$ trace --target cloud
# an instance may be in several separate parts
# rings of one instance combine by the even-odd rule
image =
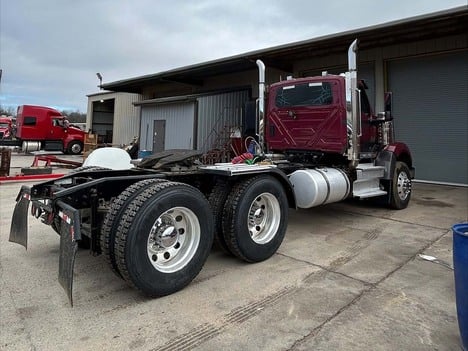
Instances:
[[[463,0],[448,0],[443,2],[432,0],[410,2],[397,0],[390,5],[370,0],[317,2],[297,0],[284,1],[268,0],[247,0],[241,1],[201,0],[194,2],[180,0],[164,1],[58,0],[21,0],[9,1],[3,0],[0,4],[0,61],[3,72],[1,85],[2,105],[37,104],[51,106],[66,106],[74,110],[86,111],[87,101],[86,95],[98,91],[96,72],[102,72],[104,83],[157,72],[268,47],[417,15],[465,4]]]

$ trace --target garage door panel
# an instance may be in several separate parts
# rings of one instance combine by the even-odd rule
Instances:
[[[417,179],[440,182],[468,184],[468,167],[467,162],[468,146],[467,138],[468,122],[468,71],[467,67],[468,57],[468,51],[463,51],[455,54],[416,58],[394,61],[388,64],[389,87],[393,94],[395,125],[395,132],[397,140],[407,143],[411,150],[413,156]]]

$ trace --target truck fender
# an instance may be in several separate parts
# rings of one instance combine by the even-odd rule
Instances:
[[[282,184],[287,196],[289,207],[292,208],[297,209],[296,200],[296,199],[293,186],[289,179],[285,173],[277,169],[272,169],[271,171],[271,175],[273,176]]]
[[[397,161],[400,161],[406,163],[410,170],[411,178],[414,178],[415,171],[412,162],[412,158],[411,153],[407,145],[400,142],[387,145],[383,150],[379,152],[375,161],[376,166],[385,166],[385,171],[383,179],[390,180],[392,179]]]

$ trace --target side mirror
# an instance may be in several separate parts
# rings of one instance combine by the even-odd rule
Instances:
[[[377,115],[377,121],[389,121],[393,120],[392,109],[392,92],[386,92],[384,96],[384,112],[379,112]]]
[[[392,110],[392,104],[393,100],[392,96],[392,92],[386,92],[384,95],[384,102],[385,114],[386,120],[390,120],[393,119]]]

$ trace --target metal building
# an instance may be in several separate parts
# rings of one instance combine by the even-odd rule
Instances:
[[[86,125],[87,130],[98,135],[99,142],[104,143],[118,145],[129,144],[135,136],[139,136],[139,109],[133,104],[141,101],[141,94],[102,91],[97,93],[88,95],[88,103]]]
[[[152,131],[161,129],[162,113],[167,114],[164,147],[168,148],[175,139],[180,146],[201,147],[204,133],[213,125],[213,116],[201,119],[201,95],[214,96],[223,91],[250,87],[251,99],[257,98],[257,73],[255,59],[262,59],[267,67],[267,84],[283,79],[290,75],[297,77],[320,74],[324,71],[339,73],[346,70],[348,45],[357,37],[360,41],[358,64],[358,76],[365,79],[369,88],[368,94],[375,111],[382,111],[384,106],[384,91],[393,91],[396,138],[407,143],[412,150],[417,180],[424,181],[468,185],[468,73],[468,5],[452,9],[326,36],[252,52],[159,73],[103,84],[104,88],[114,91],[141,94],[141,137],[146,139],[146,148],[153,147]],[[180,116],[184,123],[174,124],[177,117],[169,114],[177,112],[167,104],[171,101],[179,101]],[[146,103],[154,107],[146,110]]]
[[[162,151],[168,149],[196,149],[204,152],[222,146],[225,137],[229,137],[228,133],[241,127],[241,119],[245,103],[250,99],[250,90],[238,90],[229,92],[184,96],[173,99],[166,98],[143,101],[135,105],[141,106],[140,147],[153,152]]]

